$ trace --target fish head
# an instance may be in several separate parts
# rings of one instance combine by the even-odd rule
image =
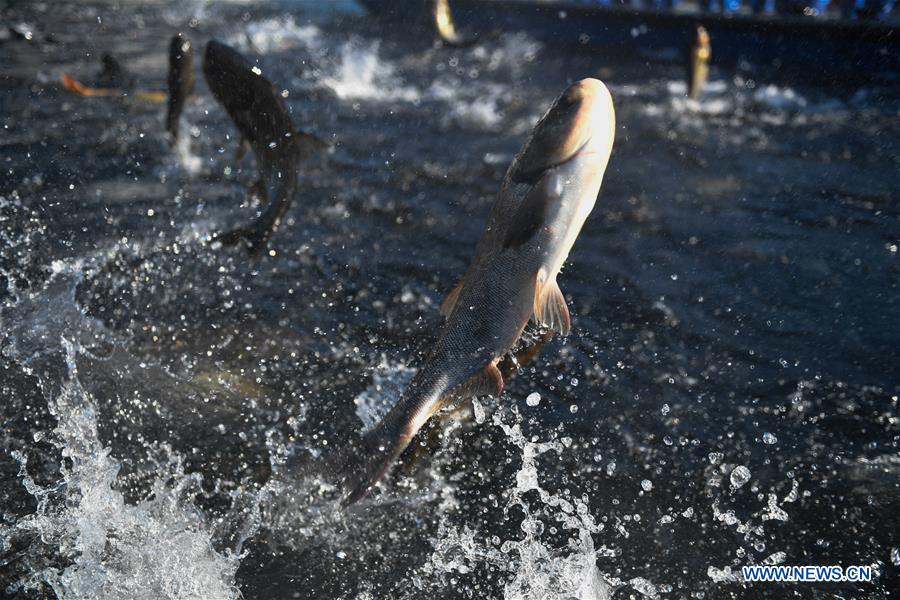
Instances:
[[[699,45],[708,46],[710,41],[709,35],[706,29],[702,25],[698,25],[696,29],[696,34]]]
[[[169,52],[170,60],[170,64],[184,65],[186,62],[189,69],[193,51],[191,42],[182,33],[176,33],[171,39]]]
[[[253,66],[239,52],[227,45],[211,39],[206,45],[204,53],[202,69],[209,88],[214,97],[225,106],[229,113],[235,110],[248,110],[253,103],[253,77],[262,76],[252,70]]]
[[[706,29],[701,25],[697,25],[695,39],[693,45],[700,59],[708,59],[709,57],[711,45],[710,42],[710,37]]]
[[[597,79],[587,78],[570,85],[555,101],[536,126],[530,138],[514,161],[507,176],[509,184],[514,184],[515,194],[520,200],[506,229],[504,248],[522,248],[525,252],[536,251],[543,255],[545,280],[555,277],[596,201],[611,152],[615,133],[615,114],[611,96],[605,85]]]
[[[611,96],[605,85],[597,79],[587,78],[574,83],[563,91],[536,125],[531,136],[511,166],[510,175],[513,182],[535,184],[546,171],[569,161],[576,156],[585,153],[605,153],[607,159],[613,143],[615,127],[614,111]],[[599,169],[601,173],[605,168],[605,159]]]

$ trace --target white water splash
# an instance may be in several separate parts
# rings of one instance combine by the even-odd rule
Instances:
[[[372,383],[354,399],[357,414],[363,425],[363,432],[368,431],[374,427],[396,402],[415,374],[416,370],[400,363],[393,363],[382,357],[381,362],[376,366],[372,376]]]
[[[322,84],[328,87],[342,100],[363,99],[377,101],[399,101],[414,102],[420,100],[420,92],[414,87],[406,85],[396,74],[393,66],[379,56],[379,41],[367,44],[360,42],[347,42],[340,49],[340,60],[333,75],[322,77]]]
[[[63,458],[59,468],[61,480],[42,488],[27,473],[25,456],[17,454],[23,486],[37,500],[37,510],[10,527],[0,528],[0,547],[16,539],[40,540],[40,545],[54,549],[64,567],[35,569],[29,578],[8,589],[36,589],[46,583],[60,598],[121,599],[228,599],[241,597],[233,581],[240,561],[231,551],[219,552],[212,546],[213,532],[192,500],[200,490],[200,476],[186,475],[177,456],[159,466],[150,495],[135,504],[128,503],[118,487],[119,463],[99,438],[95,400],[82,386],[78,376],[77,358],[83,351],[79,339],[108,337],[99,324],[85,316],[75,301],[75,289],[82,276],[82,265],[55,263],[52,275],[40,292],[25,297],[3,311],[3,329],[11,334],[5,353],[38,376],[50,411],[58,423],[46,439],[58,448]],[[60,376],[52,366],[61,359],[65,365]]]
[[[514,73],[520,72],[523,66],[534,61],[544,46],[540,41],[524,33],[518,32],[516,33],[506,33],[501,36],[498,44],[480,44],[471,49],[471,55],[481,63],[483,69],[489,71],[495,71],[506,68],[512,69]]]
[[[495,130],[500,126],[505,115],[501,107],[501,99],[506,93],[503,86],[493,85],[477,85],[473,82],[448,81],[443,79],[434,82],[427,92],[428,98],[447,103],[447,108],[442,116],[444,127],[455,126],[467,129],[490,131]]]
[[[191,151],[191,135],[182,134],[179,137],[175,146],[176,152],[182,167],[189,175],[194,175],[200,172],[203,164],[203,159],[195,155]],[[185,122],[188,131],[192,128]]]
[[[657,587],[645,578],[634,578],[628,581],[605,575],[597,567],[598,550],[594,546],[593,535],[600,533],[605,529],[590,513],[586,499],[552,493],[542,487],[536,458],[548,452],[563,453],[566,445],[558,441],[534,441],[526,438],[518,422],[511,424],[504,423],[499,411],[493,414],[492,423],[503,430],[509,440],[521,450],[522,463],[504,510],[524,513],[520,528],[524,534],[522,538],[502,541],[496,535],[490,541],[468,529],[442,523],[434,542],[434,550],[424,571],[438,574],[469,573],[480,565],[487,565],[494,571],[511,573],[504,586],[503,600],[609,600],[617,588],[627,586],[649,598],[659,597]],[[555,522],[554,527],[571,532],[564,548],[552,543],[544,535],[546,522]],[[539,502],[533,500],[535,493]]]
[[[286,16],[259,20],[249,23],[244,31],[229,37],[229,43],[247,52],[251,52],[255,54],[266,54],[287,50],[298,47],[315,48],[319,47],[321,43],[321,31],[316,25],[298,25],[292,16]]]

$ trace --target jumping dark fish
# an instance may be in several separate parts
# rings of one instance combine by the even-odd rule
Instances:
[[[77,80],[71,75],[67,73],[62,73],[62,83],[65,89],[85,97],[132,97],[152,103],[160,103],[164,101],[165,95],[162,91],[135,89],[135,78],[114,55],[105,51],[101,56],[101,70],[93,85],[87,85]]]
[[[173,144],[178,141],[181,115],[188,97],[192,94],[194,85],[193,76],[193,52],[191,42],[179,33],[172,37],[169,49],[168,102],[166,120],[166,129],[169,134]]]
[[[424,364],[395,405],[375,428],[364,436],[361,454],[344,453],[340,467],[347,503],[358,501],[388,470],[426,421],[451,397],[500,394],[505,384],[497,363],[514,346],[530,319],[565,336],[570,330],[570,318],[566,304],[555,279],[597,198],[614,140],[615,120],[612,100],[606,86],[596,79],[583,79],[565,90],[535,127],[533,133],[508,170],[469,269],[441,306],[447,319]]]
[[[708,78],[709,72],[709,63],[711,56],[710,38],[706,30],[703,26],[697,25],[695,36],[690,47],[688,61],[688,70],[687,89],[688,97],[693,100],[698,99]]]
[[[106,85],[123,89],[128,90],[133,86],[134,81],[133,77],[117,58],[108,52],[103,52],[101,56],[101,69],[98,79]]]
[[[211,93],[225,109],[241,134],[240,146],[247,145],[255,155],[259,178],[253,189],[264,190],[267,204],[256,220],[249,225],[219,235],[214,239],[228,245],[244,240],[252,252],[259,252],[266,244],[288,208],[297,186],[297,171],[300,163],[320,153],[329,146],[315,136],[296,130],[281,98],[270,81],[262,75],[262,71],[248,61],[234,49],[213,39],[207,45],[204,53],[203,72]]]

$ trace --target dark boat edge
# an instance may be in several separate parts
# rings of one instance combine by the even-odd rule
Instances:
[[[597,48],[646,56],[681,55],[690,43],[696,24],[703,24],[712,36],[714,61],[718,65],[765,72],[778,78],[812,80],[840,84],[877,82],[900,83],[900,27],[886,22],[802,17],[670,12],[555,3],[539,3],[526,0],[449,0],[454,19],[459,28],[475,34],[490,31],[524,31],[546,43],[590,49]],[[357,0],[374,16],[394,23],[419,22],[429,18],[429,0]]]

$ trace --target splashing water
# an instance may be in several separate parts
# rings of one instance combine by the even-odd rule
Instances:
[[[442,522],[427,569],[435,573],[469,573],[480,564],[487,564],[510,575],[503,589],[503,600],[608,600],[617,588],[627,586],[650,598],[658,597],[658,588],[644,578],[633,578],[627,581],[604,575],[597,567],[597,553],[592,535],[600,533],[605,529],[590,514],[587,497],[573,498],[548,491],[541,486],[537,458],[548,452],[564,453],[567,445],[560,441],[536,441],[527,439],[522,431],[518,412],[513,412],[514,422],[508,425],[499,411],[492,414],[492,421],[520,451],[522,462],[504,509],[505,513],[521,512],[524,516],[519,527],[524,534],[522,538],[503,541],[496,536],[486,542],[480,541],[475,533],[466,527],[461,529]],[[564,548],[549,540],[549,530],[554,532],[558,529],[569,533]],[[549,529],[547,523],[556,523]]]
[[[375,368],[372,378],[372,383],[361,393],[354,400],[357,415],[363,424],[363,432],[371,430],[389,410],[400,396],[415,374],[416,370],[400,363],[391,363],[383,356],[381,361]]]
[[[354,100],[361,99],[383,101],[399,101],[414,102],[420,100],[420,93],[415,87],[404,85],[403,81],[396,75],[394,67],[379,56],[380,43],[375,41],[368,44],[357,42],[347,42],[340,48],[340,61],[334,74],[323,78],[321,83],[328,87],[342,100]]]
[[[51,486],[40,486],[28,473],[26,456],[16,451],[13,455],[20,464],[20,478],[27,492],[37,500],[37,511],[9,527],[0,528],[0,545],[7,546],[15,540],[32,539],[32,543],[54,548],[59,561],[68,566],[34,568],[30,577],[11,585],[9,589],[37,589],[45,583],[61,598],[136,599],[175,598],[239,598],[233,579],[239,563],[237,556],[227,549],[222,553],[213,547],[213,532],[191,500],[200,490],[200,476],[186,474],[179,458],[169,453],[168,462],[159,465],[149,496],[132,505],[117,488],[120,464],[99,439],[96,402],[79,381],[78,358],[87,351],[79,340],[109,338],[99,324],[85,316],[75,302],[75,288],[82,275],[82,264],[57,264],[43,289],[4,309],[2,326],[10,335],[4,354],[26,366],[39,377],[50,413],[58,422],[46,439],[61,451],[60,480]],[[54,367],[61,362],[62,374]]]
[[[236,34],[230,38],[230,43],[244,50],[256,54],[266,54],[288,50],[300,46],[304,46],[308,48],[317,48],[320,44],[320,38],[321,30],[315,25],[298,25],[292,16],[286,16],[259,20],[249,23],[243,33]]]
[[[176,152],[182,167],[189,175],[195,175],[200,172],[203,164],[203,159],[195,155],[191,151],[191,135],[180,135],[176,145]],[[186,129],[190,130],[189,125]]]

